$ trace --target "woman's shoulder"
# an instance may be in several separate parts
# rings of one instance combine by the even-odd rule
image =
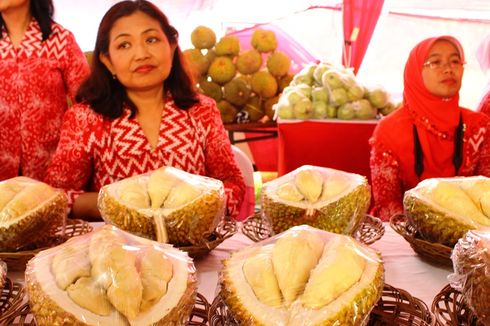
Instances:
[[[65,120],[75,120],[79,124],[86,126],[94,125],[99,123],[103,123],[104,117],[100,114],[96,112],[91,108],[89,104],[83,103],[76,103],[67,110],[65,114]]]
[[[384,117],[378,122],[378,124],[375,129],[375,134],[381,135],[388,134],[388,135],[395,134],[399,132],[405,128],[411,126],[413,123],[412,119],[407,110],[403,109],[399,109]]]
[[[51,42],[56,41],[58,46],[65,46],[67,41],[75,41],[75,38],[72,32],[64,27],[60,24],[54,21],[51,24],[52,31],[50,36],[48,39],[49,42],[51,39]]]
[[[198,102],[193,106],[189,109],[191,114],[198,116],[205,117],[218,111],[216,103],[213,99],[204,95],[200,94],[198,94]]]
[[[469,127],[487,127],[490,123],[490,117],[485,114],[481,112],[474,111],[464,108],[462,108],[463,120],[465,124]]]

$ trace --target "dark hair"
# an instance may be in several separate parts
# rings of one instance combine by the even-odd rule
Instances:
[[[52,0],[30,0],[30,10],[32,15],[38,23],[41,29],[42,35],[42,41],[48,39],[51,34],[52,30],[51,24],[54,13],[54,6]],[[5,24],[3,19],[0,14],[0,31]],[[0,38],[1,40],[1,33]]]
[[[125,87],[116,79],[114,79],[111,73],[101,61],[100,54],[108,55],[110,39],[110,31],[117,20],[139,11],[153,18],[159,22],[164,33],[171,45],[176,45],[170,73],[163,86],[165,91],[170,92],[176,105],[181,109],[188,109],[199,101],[192,77],[185,63],[183,55],[178,45],[178,32],[169,22],[166,16],[153,4],[144,0],[128,1],[120,2],[111,7],[104,16],[99,26],[93,57],[90,75],[81,86],[76,96],[76,101],[90,104],[93,110],[109,118],[116,118],[121,116],[125,103],[130,109],[132,118],[137,110],[136,106],[127,96]]]

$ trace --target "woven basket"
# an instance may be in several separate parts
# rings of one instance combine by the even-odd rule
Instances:
[[[12,282],[8,277],[5,281],[5,284],[0,296],[0,325],[5,325],[2,321],[15,311],[22,303],[24,299],[24,289],[21,284]]]
[[[34,246],[31,246],[22,250],[14,252],[0,252],[0,259],[6,262],[9,271],[24,271],[27,262],[39,252],[45,249],[59,245],[73,237],[85,234],[92,231],[93,227],[86,221],[75,219],[67,219],[67,223],[63,231],[63,227],[59,227],[55,235],[48,238]]]
[[[419,326],[427,326],[434,325],[434,318],[426,305],[419,299],[413,297],[405,291],[393,287],[389,285],[385,284],[382,296],[373,309],[370,315],[368,326],[408,325]],[[220,296],[217,296],[213,302],[209,311],[209,320],[210,326],[237,326],[240,324],[235,320]]]
[[[11,313],[2,320],[0,318],[0,325],[23,326],[36,326],[35,318],[30,311],[29,303],[25,303],[18,307],[15,312]],[[198,293],[196,298],[196,302],[193,309],[188,322],[184,325],[189,326],[206,326],[207,324],[210,306],[205,297]]]
[[[458,291],[454,289],[449,285],[446,285],[435,297],[432,303],[432,308],[431,308],[436,320],[436,325],[445,326],[483,326],[483,324],[479,323],[476,316],[467,305],[464,300],[464,296]]]
[[[179,246],[178,248],[188,253],[191,258],[197,259],[201,258],[205,256],[214,249],[226,239],[234,235],[238,231],[237,227],[236,222],[232,220],[227,218],[220,222],[214,231],[204,236],[204,241],[201,245],[197,246]]]
[[[402,214],[397,214],[391,217],[390,222],[391,227],[405,239],[411,246],[416,253],[429,262],[448,266],[452,266],[451,255],[452,250],[450,247],[437,243],[430,242],[421,238],[419,233],[414,225],[410,223],[407,217]]]
[[[357,240],[365,244],[371,244],[380,239],[384,235],[385,229],[381,219],[368,215],[367,214],[353,233],[353,237]],[[272,227],[268,221],[262,217],[261,213],[259,212],[251,216],[241,225],[241,232],[255,242],[258,242],[266,239],[273,235]]]

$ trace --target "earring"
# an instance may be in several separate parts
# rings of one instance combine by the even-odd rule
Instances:
[[[118,79],[117,78],[116,74],[112,74],[113,81],[114,80]]]

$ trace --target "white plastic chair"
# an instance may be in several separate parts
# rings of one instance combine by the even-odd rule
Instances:
[[[241,206],[239,214],[235,219],[238,221],[242,221],[253,214],[255,209],[255,198],[254,177],[253,175],[254,171],[252,162],[249,158],[241,149],[234,145],[232,145],[232,149],[235,157],[236,162],[240,169],[245,182],[246,188],[244,199]]]

